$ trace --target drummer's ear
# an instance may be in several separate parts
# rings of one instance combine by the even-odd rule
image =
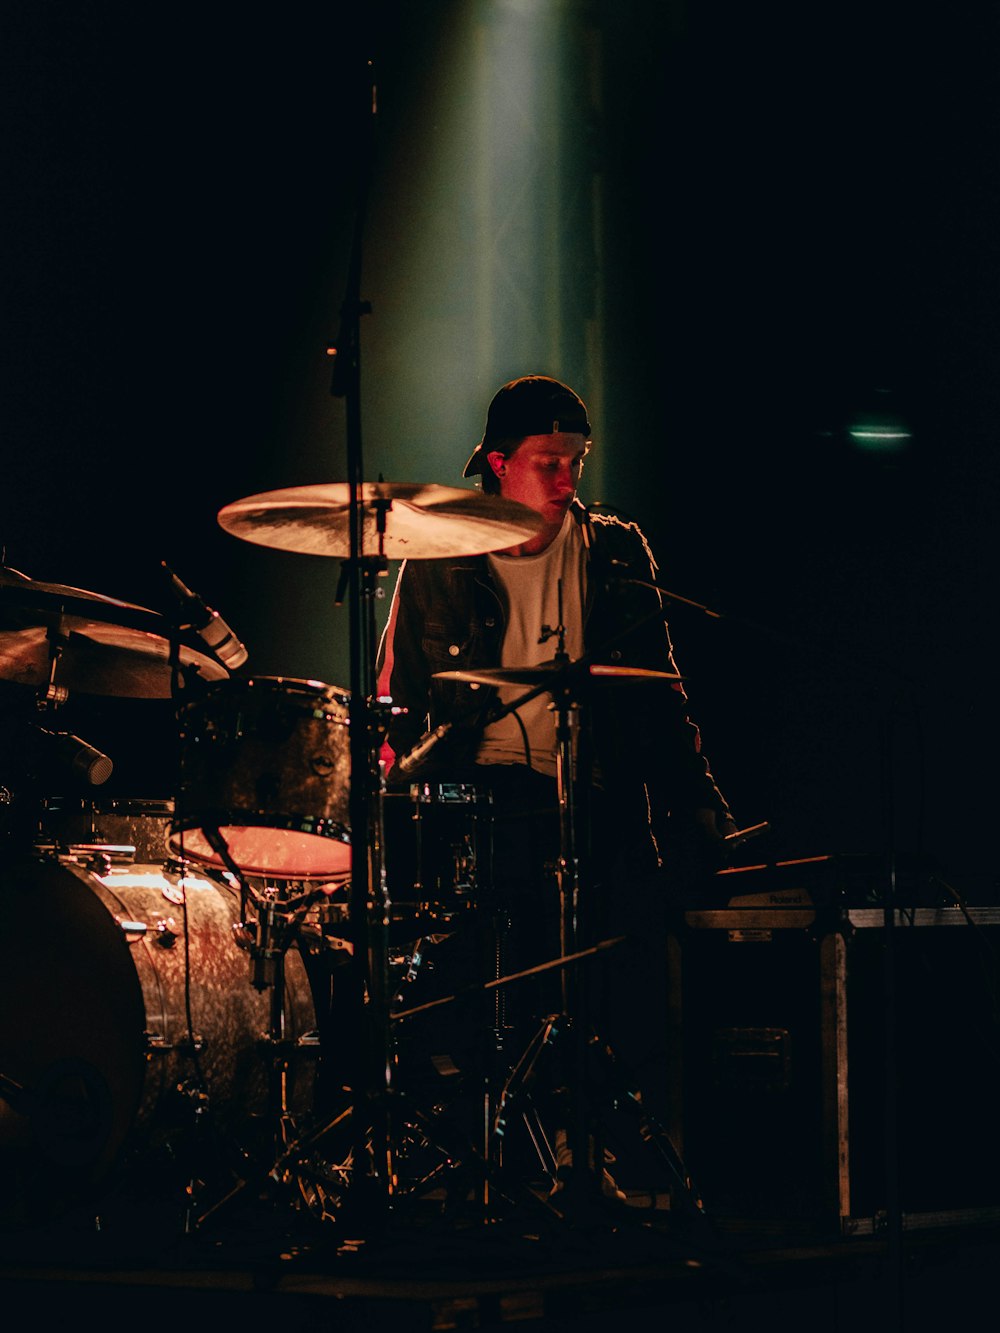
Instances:
[[[489,464],[496,476],[500,477],[504,475],[506,470],[505,464],[507,459],[504,454],[498,450],[494,450],[487,454],[487,460]]]

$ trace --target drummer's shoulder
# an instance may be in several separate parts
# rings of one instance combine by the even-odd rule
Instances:
[[[655,568],[655,558],[645,533],[636,521],[614,512],[591,511],[588,516],[597,544],[612,555],[622,558],[635,557],[641,554]]]
[[[587,520],[596,532],[611,539],[617,536],[624,540],[640,540],[645,542],[646,538],[638,522],[617,510],[602,508],[587,508],[586,513]]]

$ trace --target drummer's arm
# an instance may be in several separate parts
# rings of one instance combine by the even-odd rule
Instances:
[[[407,561],[400,569],[378,655],[377,689],[380,698],[391,698],[393,709],[380,756],[385,762],[388,773],[397,755],[405,754],[421,736],[426,720],[430,679],[422,651],[422,618],[414,600],[412,572],[407,576]]]
[[[394,662],[394,639],[398,613],[398,598],[395,591],[390,606],[389,615],[379,647],[378,660],[377,695],[379,699],[391,698],[391,679]],[[395,760],[395,753],[386,735],[380,750],[380,758],[384,765],[386,773],[390,770]]]

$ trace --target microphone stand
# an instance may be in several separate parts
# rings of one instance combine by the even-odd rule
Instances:
[[[383,549],[374,557],[364,555],[363,469],[360,408],[360,318],[372,308],[360,296],[361,259],[376,111],[376,89],[369,65],[366,142],[362,151],[359,196],[346,291],[334,360],[331,394],[346,400],[350,530],[349,558],[342,571],[336,601],[348,589],[350,666],[350,818],[352,853],[348,924],[354,948],[349,968],[351,986],[348,1084],[353,1097],[352,1122],[353,1163],[346,1203],[353,1228],[352,1247],[382,1231],[388,1216],[393,1175],[388,1119],[389,1047],[388,906],[383,855],[380,784],[376,780],[378,743],[370,702],[375,694],[377,642],[374,611],[375,577],[388,571]],[[380,534],[384,534],[384,509],[377,512]],[[373,811],[373,793],[380,797]]]

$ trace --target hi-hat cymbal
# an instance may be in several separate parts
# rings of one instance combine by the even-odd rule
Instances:
[[[512,685],[522,687],[530,687],[553,682],[563,675],[585,676],[593,680],[605,679],[619,681],[680,683],[684,678],[677,674],[635,667],[598,664],[590,664],[582,667],[576,664],[551,661],[530,666],[503,668],[458,669],[433,673],[434,678],[491,686]]]
[[[474,490],[427,484],[398,484],[379,482],[359,486],[362,515],[361,553],[390,559],[427,558],[480,554],[512,547],[535,536],[544,526],[541,516],[522,504]],[[252,496],[228,504],[219,511],[218,522],[228,533],[250,542],[291,552],[347,558],[351,553],[350,486],[345,482],[285,488]]]
[[[171,631],[167,619],[151,610],[78,588],[33,581],[17,571],[0,566],[0,679],[37,690],[52,684],[73,693],[143,698],[169,698],[172,692]],[[228,678],[228,671],[216,658],[187,642],[178,643],[178,663],[207,682]],[[54,675],[50,672],[54,652],[58,653]]]

